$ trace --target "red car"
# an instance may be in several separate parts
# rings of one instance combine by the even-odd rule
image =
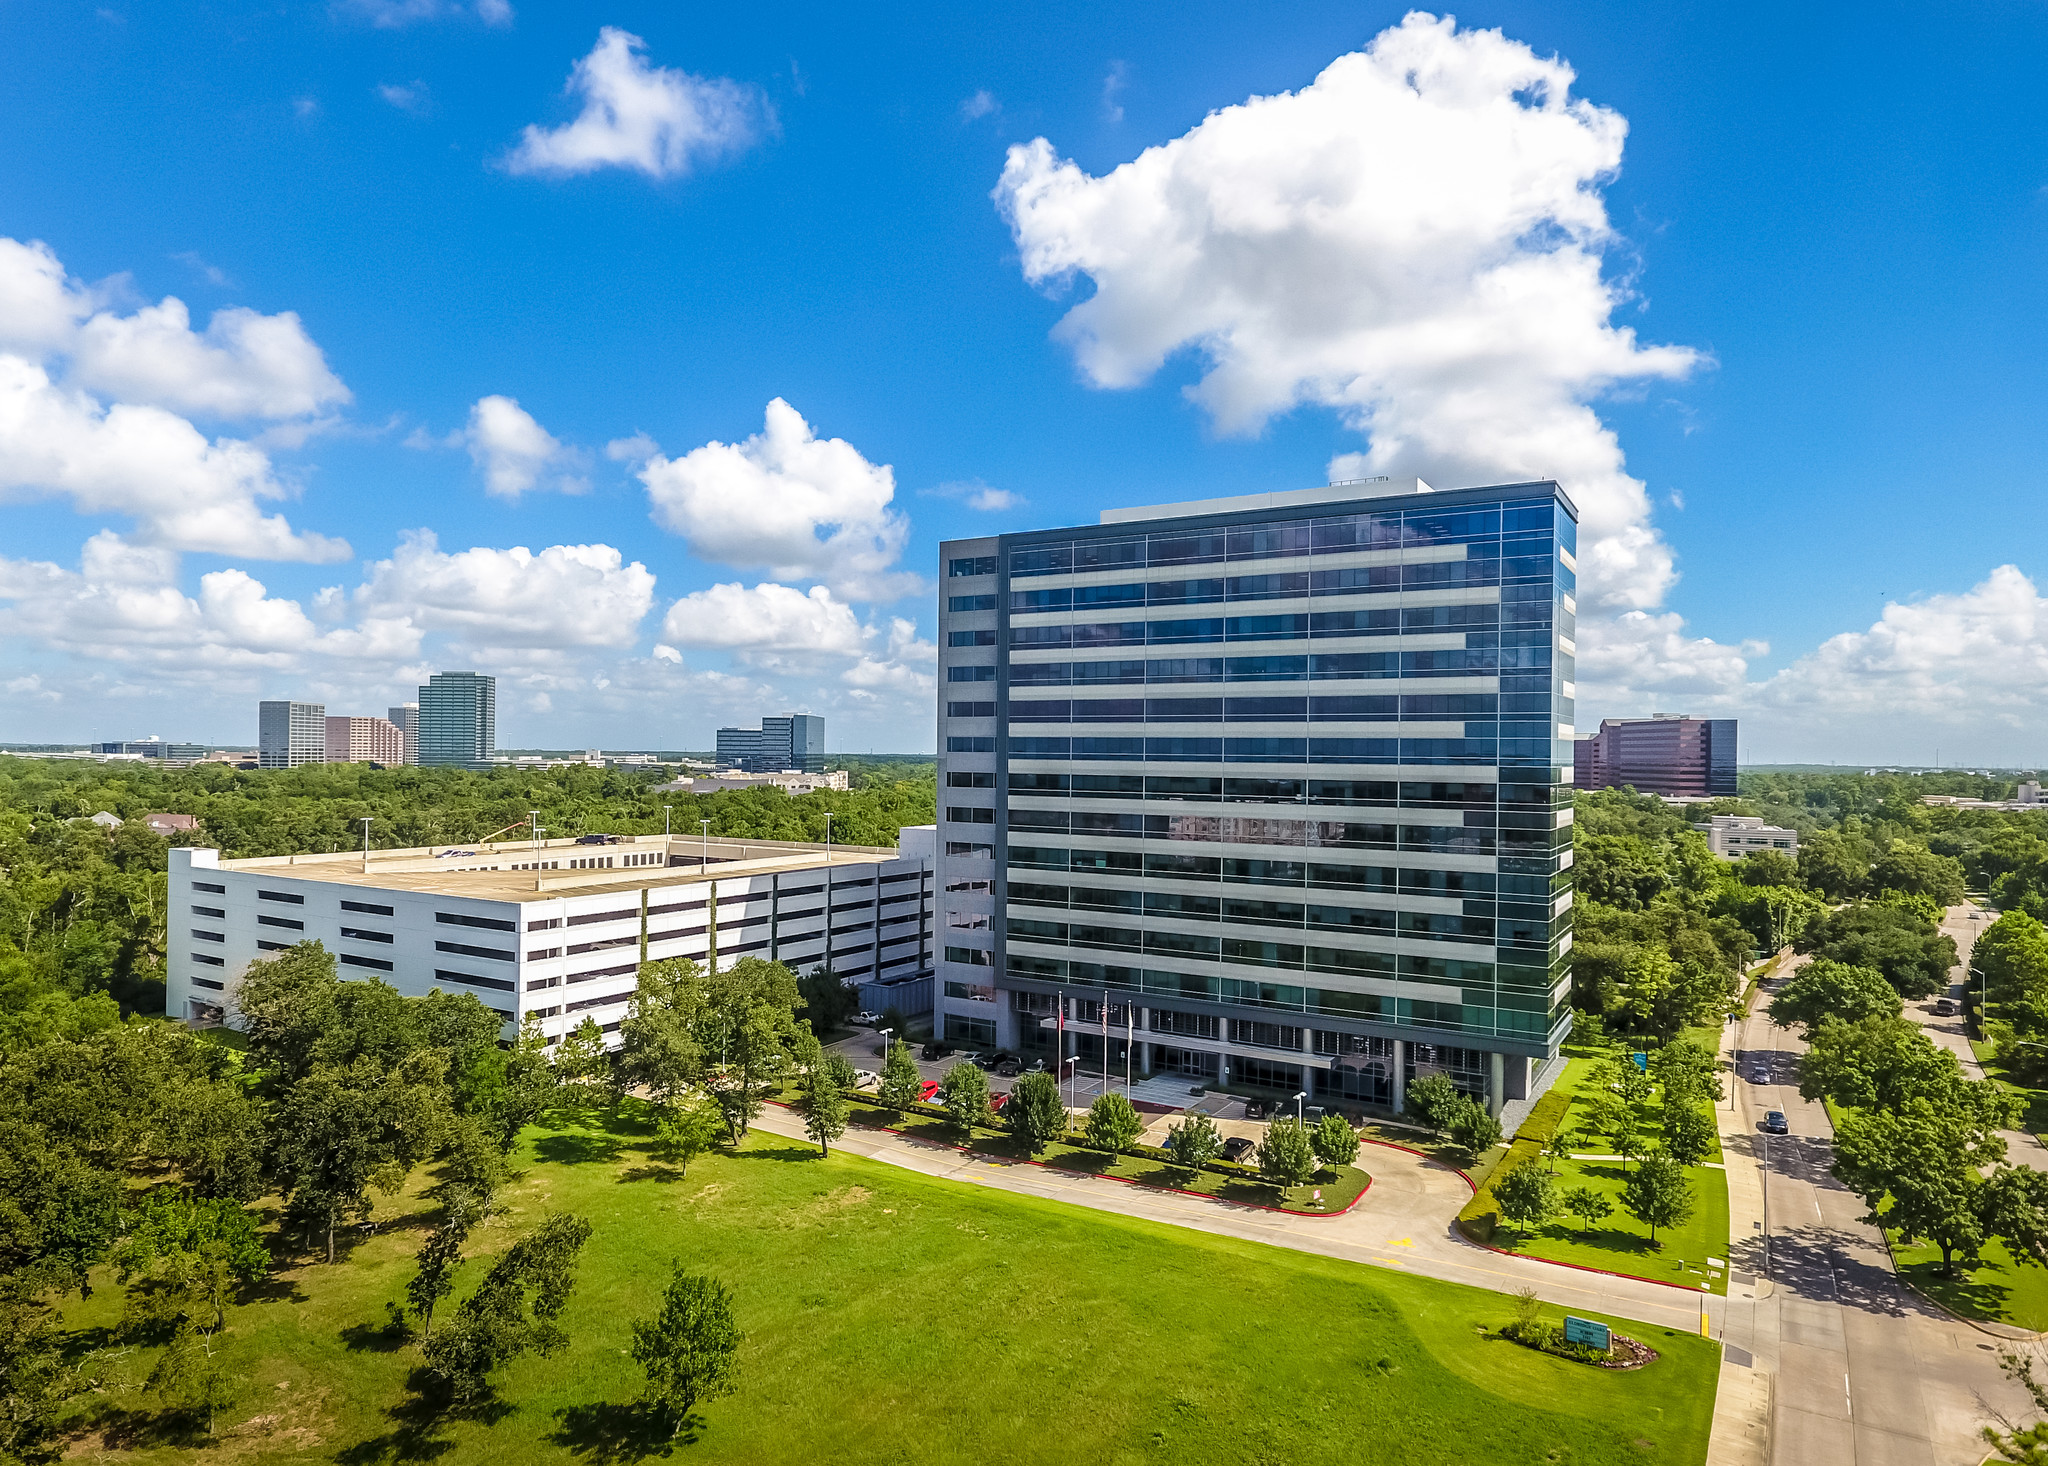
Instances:
[[[918,1099],[920,1103],[930,1103],[940,1086],[938,1081],[932,1080],[926,1080],[922,1083]]]

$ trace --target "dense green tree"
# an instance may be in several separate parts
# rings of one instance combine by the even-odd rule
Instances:
[[[859,1005],[858,990],[841,979],[827,966],[818,965],[800,978],[798,983],[805,1016],[821,1037],[829,1031],[846,1028]]]
[[[620,1088],[642,1087],[657,1105],[671,1106],[705,1078],[707,1063],[703,1035],[709,1017],[705,974],[698,963],[682,957],[642,963],[627,1014],[620,1024],[620,1045],[608,1066]],[[572,1062],[583,1063],[580,1053]]]
[[[2048,994],[2048,928],[2025,911],[2006,911],[1977,937],[1971,952],[1972,971],[1982,975],[1983,995],[1989,1002],[1999,1004],[2035,1003]]]
[[[1851,966],[1869,967],[1880,972],[1905,999],[1924,998],[1944,989],[1958,958],[1955,942],[1919,912],[1899,904],[1875,901],[1854,903],[1835,912],[1806,931],[1796,944],[1798,950]]]
[[[1203,1111],[1189,1111],[1180,1123],[1169,1128],[1164,1147],[1177,1165],[1189,1171],[1195,1171],[1220,1156],[1224,1142],[1213,1118]]]
[[[1683,1166],[1699,1165],[1714,1151],[1717,1133],[1715,1122],[1697,1101],[1674,1103],[1667,1100],[1662,1113],[1662,1143],[1664,1151]]]
[[[1810,1040],[1825,1017],[1852,1023],[1867,1017],[1898,1018],[1903,1010],[1903,1000],[1880,971],[1821,958],[1804,963],[1772,1000],[1768,1009],[1772,1022],[1783,1027],[1802,1024]]]
[[[712,1148],[716,1140],[722,1121],[718,1108],[703,1094],[693,1094],[657,1111],[653,1149],[658,1158],[677,1167],[679,1174],[686,1176],[689,1163]]]
[[[1335,1113],[1326,1113],[1311,1133],[1311,1143],[1319,1159],[1331,1167],[1348,1166],[1355,1162],[1359,1147],[1358,1134],[1343,1116]]]
[[[1972,1109],[1941,1103],[1922,1095],[1895,1109],[1861,1110],[1843,1116],[1837,1131],[1834,1174],[1867,1204],[1866,1222],[1896,1230],[1909,1242],[1925,1239],[1941,1249],[1943,1275],[1953,1277],[1958,1254],[1973,1258],[1986,1237],[1985,1184],[1980,1173],[2003,1158],[2006,1144]]]
[[[435,1050],[418,1050],[387,1072],[367,1057],[346,1068],[318,1067],[293,1085],[280,1104],[273,1133],[273,1166],[281,1189],[289,1196],[289,1217],[311,1235],[322,1235],[327,1261],[334,1261],[336,1229],[346,1220],[366,1218],[371,1209],[370,1188],[395,1193],[407,1173],[437,1152],[447,1135],[450,1123],[443,1056]]]
[[[1268,1179],[1281,1186],[1297,1186],[1305,1183],[1315,1175],[1318,1165],[1307,1127],[1294,1117],[1284,1116],[1269,1122],[1266,1133],[1257,1150],[1260,1169]]]
[[[427,1368],[449,1394],[459,1400],[473,1400],[488,1394],[492,1372],[529,1351],[548,1358],[565,1347],[569,1339],[557,1322],[574,1288],[576,1262],[593,1229],[587,1219],[552,1211],[533,1232],[520,1239],[495,1263],[476,1291],[464,1300],[444,1328],[423,1343]]]
[[[806,1132],[820,1147],[821,1154],[829,1155],[830,1142],[842,1136],[848,1124],[849,1108],[846,1093],[814,1034],[806,1027],[799,1031],[794,1058],[797,1067]]]
[[[1524,1160],[1490,1183],[1490,1189],[1504,1219],[1522,1232],[1548,1219],[1558,1210],[1559,1200],[1555,1180],[1543,1167],[1532,1160]]]
[[[881,1070],[878,1087],[878,1097],[882,1104],[900,1112],[917,1101],[924,1081],[908,1043],[899,1038],[891,1042]]]
[[[1050,1073],[1032,1073],[1021,1076],[1013,1085],[1009,1099],[1002,1112],[1004,1122],[1029,1154],[1036,1156],[1047,1144],[1065,1135],[1068,1119],[1058,1083]]]
[[[1404,1112],[1440,1134],[1445,1130],[1452,1110],[1460,1096],[1455,1084],[1447,1075],[1430,1073],[1406,1084],[1404,1096]]]
[[[113,1256],[119,1280],[129,1291],[130,1306],[156,1319],[174,1318],[197,1308],[204,1316],[203,1329],[213,1333],[225,1328],[227,1307],[241,1289],[267,1273],[272,1259],[257,1233],[255,1218],[233,1199],[194,1197],[168,1185],[150,1190],[127,1220],[126,1233]]]
[[[1839,831],[1824,831],[1802,840],[1798,858],[1798,875],[1809,888],[1834,901],[1846,900],[1862,893],[1867,885],[1874,854],[1867,841],[1859,836]]]
[[[24,1274],[0,1270],[0,1461],[36,1463],[58,1459],[58,1425],[67,1401],[96,1383],[84,1369],[74,1370],[65,1358],[64,1343],[54,1312],[43,1302],[33,1281]]]
[[[2000,1166],[1987,1177],[1980,1196],[1980,1208],[1986,1232],[2005,1241],[2009,1254],[2022,1264],[2048,1267],[2048,1173],[2025,1166]]]
[[[425,1237],[416,1255],[416,1273],[407,1288],[407,1301],[420,1322],[422,1338],[431,1338],[434,1312],[440,1303],[453,1291],[455,1275],[463,1260],[462,1249],[475,1226],[491,1211],[486,1198],[460,1187],[450,1187],[443,1191],[441,1220]]]
[[[560,1105],[581,1106],[599,1104],[610,1090],[612,1059],[606,1047],[602,1031],[594,1018],[587,1016],[555,1046],[553,1062],[556,1078],[555,1100]]]
[[[789,1052],[800,1026],[795,1012],[800,999],[794,975],[783,964],[748,955],[707,976],[701,1030],[702,1051],[713,1076],[710,1092],[724,1114],[733,1144],[742,1140],[752,1119],[759,1114],[767,1091],[790,1067]]]
[[[738,1352],[745,1336],[738,1330],[730,1289],[711,1277],[684,1273],[679,1262],[664,1293],[661,1311],[653,1318],[634,1323],[632,1356],[644,1369],[648,1381],[645,1398],[668,1417],[672,1436],[679,1435],[699,1402],[732,1393],[735,1386]]]
[[[1749,854],[1736,863],[1735,873],[1742,884],[1752,887],[1794,887],[1800,882],[1796,858],[1780,850],[1762,849]]]
[[[1089,1144],[1111,1152],[1120,1153],[1134,1145],[1145,1128],[1142,1118],[1128,1097],[1122,1093],[1111,1091],[1098,1096],[1091,1106],[1086,1121],[1085,1128]]]
[[[1630,1214],[1650,1228],[1652,1245],[1657,1246],[1657,1229],[1681,1226],[1691,1217],[1695,1204],[1692,1188],[1678,1160],[1658,1152],[1653,1152],[1643,1157],[1624,1185],[1622,1204]]]
[[[972,1063],[962,1061],[951,1066],[941,1081],[938,1098],[948,1113],[954,1127],[964,1134],[988,1119],[990,1095],[986,1074]]]
[[[1564,1190],[1560,1199],[1563,1210],[1570,1215],[1580,1218],[1583,1231],[1588,1230],[1612,1214],[1613,1204],[1607,1193],[1592,1185],[1582,1184]]]
[[[1992,1130],[2016,1125],[2022,1101],[1990,1081],[1967,1081],[1955,1055],[1930,1043],[1918,1025],[1901,1018],[1865,1018],[1851,1024],[1824,1018],[1799,1066],[1800,1093],[1807,1100],[1827,1099],[1844,1108],[1901,1112],[1912,1100],[1926,1098],[1938,1108],[1975,1114]]]
[[[1965,892],[1965,874],[1961,863],[1953,858],[1935,854],[1921,844],[1895,838],[1871,866],[1867,879],[1870,889],[1924,895],[1941,908],[1962,902]]]
[[[1502,1139],[1502,1128],[1498,1119],[1481,1103],[1461,1094],[1450,1107],[1444,1118],[1444,1132],[1452,1142],[1476,1160]]]

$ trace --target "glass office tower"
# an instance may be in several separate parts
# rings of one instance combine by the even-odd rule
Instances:
[[[417,745],[419,765],[428,766],[449,766],[490,769],[495,751],[495,677],[467,672],[433,673],[428,684],[419,688]]]
[[[1054,1042],[1095,1066],[1354,1108],[1400,1109],[1408,1082],[1440,1072],[1495,1110],[1543,1082],[1569,1025],[1570,819],[1576,509],[1554,482],[1437,492],[1411,478],[1115,512],[1093,526],[950,543],[942,548],[940,723],[941,1034],[957,1044],[1049,1055]]]

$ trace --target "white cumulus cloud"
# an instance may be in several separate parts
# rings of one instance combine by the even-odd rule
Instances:
[[[606,26],[592,51],[574,64],[567,86],[568,95],[582,100],[577,118],[554,129],[529,124],[504,164],[512,172],[568,177],[612,166],[636,170],[658,179],[676,176],[751,146],[773,119],[764,97],[755,89],[725,78],[706,78],[651,64],[643,57],[646,42],[620,28]]]
[[[548,479],[547,486],[571,493],[586,492],[589,483],[581,476],[582,455],[553,437],[511,397],[495,394],[483,397],[474,404],[463,436],[473,463],[483,475],[487,492],[495,496],[514,499]]]
[[[346,542],[293,529],[281,515],[264,515],[258,501],[287,497],[264,451],[229,437],[209,442],[190,422],[159,407],[118,403],[106,409],[86,393],[54,384],[41,365],[0,353],[0,499],[45,494],[66,494],[81,513],[127,515],[136,520],[140,537],[161,547],[281,560],[332,561],[350,557]]]
[[[1625,472],[1620,446],[1589,404],[1617,384],[1684,376],[1702,359],[1688,348],[1646,345],[1611,319],[1629,292],[1601,272],[1611,233],[1599,186],[1618,169],[1627,125],[1617,113],[1571,96],[1572,69],[1494,31],[1458,31],[1452,21],[1414,13],[1298,90],[1219,109],[1186,134],[1096,178],[1061,158],[1045,138],[1011,148],[995,197],[1014,233],[1027,280],[1053,290],[1084,274],[1095,287],[1057,326],[1091,384],[1119,388],[1146,381],[1173,353],[1191,348],[1205,365],[1191,393],[1225,433],[1255,432],[1273,416],[1307,403],[1333,409],[1370,439],[1359,465],[1368,473],[1416,474],[1447,484],[1557,477],[1583,510],[1586,600],[1617,609],[1655,607],[1672,578],[1670,552],[1650,528],[1644,486]]]
[[[309,415],[352,399],[293,311],[268,316],[239,306],[214,312],[203,335],[192,330],[188,308],[174,296],[125,317],[102,311],[82,323],[72,347],[72,378],[83,386],[127,401],[144,402],[195,415],[227,419],[281,419]]]
[[[868,636],[849,605],[836,599],[824,585],[806,591],[770,582],[749,587],[728,582],[686,595],[672,605],[662,625],[664,641],[678,645],[732,650],[754,658],[774,655],[804,657],[863,654]]]
[[[776,580],[822,580],[840,595],[861,600],[890,600],[919,586],[916,576],[890,569],[901,554],[910,528],[907,519],[892,508],[895,486],[891,467],[872,463],[842,438],[820,439],[796,409],[778,397],[767,405],[763,431],[739,443],[710,442],[674,459],[654,453],[640,470],[657,522],[688,539],[695,555],[739,568],[763,567]]]
[[[371,618],[403,618],[427,630],[455,633],[470,647],[543,651],[582,647],[631,646],[652,603],[656,577],[639,562],[626,563],[619,549],[603,544],[549,546],[537,554],[524,547],[501,549],[480,547],[453,553],[442,552],[433,534],[420,530],[405,536],[391,558],[373,563],[354,599],[358,611]]]

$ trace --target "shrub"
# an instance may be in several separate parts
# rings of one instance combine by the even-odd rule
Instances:
[[[1270,1179],[1282,1186],[1301,1185],[1314,1176],[1318,1161],[1306,1127],[1294,1117],[1282,1117],[1269,1124],[1265,1139],[1258,1149],[1261,1170]]]
[[[1350,1165],[1355,1161],[1359,1147],[1358,1135],[1341,1115],[1330,1113],[1325,1115],[1310,1135],[1310,1142],[1318,1158],[1326,1164],[1334,1167]]]

